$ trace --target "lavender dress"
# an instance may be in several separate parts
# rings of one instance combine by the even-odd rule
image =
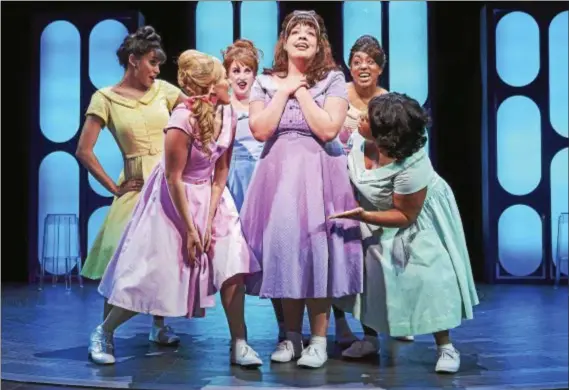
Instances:
[[[241,212],[243,232],[256,257],[262,262],[263,273],[247,277],[248,292],[267,298],[289,298],[293,299],[339,297],[360,293],[363,288],[363,258],[359,222],[347,220],[327,220],[331,214],[357,207],[348,176],[347,161],[340,143],[336,141],[324,144],[315,137],[308,126],[297,100],[289,98],[279,124],[272,137],[267,141],[248,189]],[[322,107],[327,97],[339,97],[347,99],[344,74],[335,70],[309,90],[317,104]],[[268,104],[276,92],[276,85],[270,76],[262,75],[255,80],[249,101],[263,101]]]

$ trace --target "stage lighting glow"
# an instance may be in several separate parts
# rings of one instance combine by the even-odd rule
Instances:
[[[569,18],[569,11],[565,11],[558,14],[552,21],[549,27],[549,97],[550,119],[552,126],[556,132],[565,137],[568,137],[569,117],[569,83],[568,79],[569,69],[569,44],[568,40],[569,32],[568,26]]]
[[[81,41],[79,32],[75,26],[69,22],[60,20],[53,22],[46,26],[41,35],[40,44],[40,95],[39,114],[40,128],[44,136],[51,141],[61,143],[69,140],[78,132],[81,117],[80,110],[80,45]]]
[[[92,83],[98,88],[108,87],[114,85],[120,81],[124,73],[124,69],[120,65],[116,56],[116,51],[128,33],[126,26],[122,23],[112,19],[108,19],[100,22],[92,29],[89,40],[89,73]],[[113,180],[117,180],[123,167],[123,159],[119,148],[114,138],[108,129],[103,129],[95,146],[94,152],[101,164],[105,170]],[[88,178],[91,187],[98,195],[109,197],[113,196],[89,173]]]
[[[390,1],[389,6],[389,51],[388,55],[389,69],[389,89],[394,92],[406,93],[423,105],[428,97],[428,39],[427,16],[427,3],[423,1]]]
[[[512,86],[518,87],[526,85],[533,81],[538,74],[540,67],[540,48],[539,41],[540,33],[538,25],[534,18],[525,12],[516,11],[509,13],[501,18],[496,27],[496,67],[499,77],[506,83]]]
[[[272,64],[274,48],[278,38],[278,6],[276,1],[245,1],[241,3],[241,19],[240,23],[241,29],[241,38],[250,40],[254,42],[256,47],[261,50],[263,54],[260,61],[259,68],[259,74],[265,68],[269,68]]]
[[[381,32],[382,26],[382,10],[380,1],[345,1],[343,4],[343,47],[344,59],[346,66],[349,66],[349,55],[351,47],[360,36],[365,35],[373,35],[381,44],[382,40]]]
[[[92,247],[102,225],[109,211],[110,206],[104,206],[99,208],[92,213],[89,218],[87,230],[88,230],[87,234],[88,238],[88,251],[90,251]]]
[[[514,195],[526,195],[535,189],[541,180],[541,165],[542,161],[541,150],[541,117],[539,109],[532,100],[524,96],[513,96],[506,99],[499,107],[497,113],[497,174],[499,182],[505,190]]]
[[[199,1],[197,5],[195,21],[196,41],[196,49],[202,52],[215,56],[221,60],[222,58],[221,51],[223,50],[233,42],[233,7],[231,1]]]
[[[116,56],[116,52],[127,35],[128,31],[125,25],[117,20],[107,19],[98,23],[91,31],[89,39],[89,75],[92,83],[97,89],[113,85],[120,81],[124,73],[124,69],[120,65]]]
[[[58,151],[48,154],[42,161],[39,170],[38,239],[38,260],[41,261],[44,248],[43,238],[44,234],[44,221],[47,214],[74,214],[79,216],[79,166],[75,158],[67,152]],[[46,252],[48,257],[52,257],[58,248],[60,253],[66,253],[67,240],[56,240],[52,234],[46,243]],[[60,259],[54,264],[53,260],[46,261],[46,272],[63,274],[65,270],[65,259]],[[72,252],[76,250],[76,240],[70,243]]]
[[[568,181],[569,175],[569,148],[564,148],[555,155],[551,162],[551,181],[550,185],[551,189],[551,208],[552,248],[553,260],[556,261],[557,242],[558,230],[558,218],[561,213],[568,213],[569,185]],[[562,248],[567,248],[567,239],[568,241],[567,231],[561,233],[560,237],[562,244]],[[567,262],[562,264],[562,272],[568,274],[568,267]]]
[[[538,269],[542,261],[543,254],[542,247],[542,222],[537,212],[531,207],[524,205],[515,205],[506,209],[499,218],[498,225],[498,245],[499,261],[506,271],[512,275],[517,276],[526,276],[530,275]]]
[[[116,182],[123,168],[123,160],[121,152],[116,141],[109,130],[105,127],[101,132],[94,148],[94,153],[108,175]],[[91,187],[99,196],[111,197],[113,195],[107,190],[89,173],[88,176],[88,180]]]

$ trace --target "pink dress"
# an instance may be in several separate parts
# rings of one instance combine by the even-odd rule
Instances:
[[[244,238],[237,209],[229,191],[225,188],[212,225],[212,241],[209,253],[203,255],[201,265],[189,266],[186,245],[186,229],[171,200],[165,176],[164,158],[161,163],[155,168],[143,187],[138,203],[121,239],[118,247],[99,285],[99,292],[108,299],[110,304],[136,312],[172,317],[184,316],[191,317],[201,317],[205,315],[205,308],[214,307],[214,295],[226,280],[238,274],[252,274],[260,271],[260,266]],[[208,158],[197,136],[199,132],[188,124],[190,112],[183,103],[174,109],[165,131],[178,128],[191,136],[188,146],[190,150],[183,174],[186,196],[194,223],[201,234],[205,230],[211,195],[212,179],[216,161],[226,152],[233,141],[236,125],[236,116],[230,106],[225,106],[223,113],[223,126],[217,141],[211,143],[212,154]]]

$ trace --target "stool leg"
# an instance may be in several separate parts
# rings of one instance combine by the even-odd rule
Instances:
[[[82,271],[82,258],[81,254],[80,237],[79,220],[77,216],[75,217],[76,235],[77,240],[76,245],[76,247],[78,256],[76,257],[77,275],[80,288],[83,288],[83,281],[81,273]]]
[[[43,290],[44,285],[45,271],[45,267],[47,251],[47,241],[48,221],[48,217],[47,215],[44,219],[44,226],[42,251],[42,255],[40,265],[40,273],[39,278],[40,276],[39,285],[39,290]]]
[[[556,289],[559,285],[560,281],[561,266],[560,245],[561,224],[562,220],[562,216],[559,216],[558,221],[558,227],[556,243],[556,247],[555,278],[555,285]]]
[[[71,276],[72,268],[70,268],[71,256],[71,217],[66,217],[66,222],[65,226],[67,227],[67,243],[66,241],[67,246],[67,250],[65,258],[65,286],[67,291],[71,291],[71,282],[72,284]]]

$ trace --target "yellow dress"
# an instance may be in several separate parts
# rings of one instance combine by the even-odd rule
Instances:
[[[170,114],[181,93],[180,89],[163,80],[156,80],[150,89],[141,99],[135,100],[124,97],[112,91],[110,87],[103,88],[95,92],[85,115],[94,115],[103,120],[104,124],[111,132],[118,144],[124,158],[124,168],[119,177],[119,184],[126,179],[139,178],[146,180],[153,169],[160,160],[163,149],[164,135],[163,131],[169,119]],[[109,262],[113,255],[124,230],[137,203],[140,192],[129,192],[118,198],[114,198],[107,216],[85,261],[82,271],[82,275],[91,279],[100,279],[104,273]]]

